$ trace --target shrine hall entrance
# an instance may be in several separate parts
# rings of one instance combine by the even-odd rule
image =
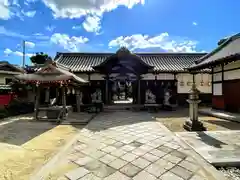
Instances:
[[[134,93],[133,89],[135,89],[135,86],[134,86],[136,83],[134,79],[127,75],[123,75],[121,76],[111,77],[109,81],[110,85],[110,89],[109,94],[110,92],[110,98],[111,104],[133,104],[134,101],[135,103],[135,98],[133,93]]]
[[[104,104],[112,105],[113,104],[141,104],[141,83],[142,75],[147,73],[153,70],[153,66],[146,64],[140,57],[135,54],[132,54],[128,49],[123,47],[119,49],[116,53],[110,56],[104,61],[98,65],[93,67],[94,70],[104,75],[105,79],[105,90],[104,94],[105,94]]]

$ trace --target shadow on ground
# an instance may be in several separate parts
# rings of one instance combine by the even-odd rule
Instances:
[[[210,136],[204,132],[196,132],[198,136],[201,140],[201,141],[210,146],[217,148],[221,148],[223,144],[224,145],[228,145],[227,144],[223,142],[218,140],[215,138],[211,136]]]
[[[18,120],[20,121],[17,121],[0,126],[0,143],[7,143],[9,144],[21,146],[21,145],[38,136],[48,131],[57,126],[57,125],[46,122],[41,122],[31,121],[25,120],[27,121],[22,120]]]
[[[220,120],[204,120],[208,123],[209,123],[219,126],[223,127],[230,130],[240,130],[240,123],[235,122],[227,120],[222,120],[218,119]]]

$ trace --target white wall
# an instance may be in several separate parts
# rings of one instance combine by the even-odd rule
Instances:
[[[224,65],[224,80],[229,80],[240,79],[240,69],[237,69],[235,68],[240,68],[240,59],[239,61],[233,62],[226,65]],[[221,71],[222,69],[222,67],[220,66],[213,68],[214,76],[214,78],[213,78],[215,82],[218,81],[222,81],[222,73],[218,71]],[[235,69],[237,70],[232,70],[230,69]]]
[[[224,70],[234,69],[235,68],[240,68],[240,60],[238,61],[236,61],[228,64],[224,66]]]
[[[213,86],[213,95],[222,95],[222,83],[214,83]]]

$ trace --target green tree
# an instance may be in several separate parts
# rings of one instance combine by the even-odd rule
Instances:
[[[46,61],[51,60],[52,60],[50,56],[47,56],[49,55],[42,52],[39,53],[35,53],[37,54],[31,57],[30,58],[31,62],[35,64],[45,64]]]

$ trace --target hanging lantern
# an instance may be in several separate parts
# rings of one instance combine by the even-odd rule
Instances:
[[[181,74],[181,77],[180,86],[184,86],[183,74],[182,76]]]
[[[203,78],[203,74],[201,74],[201,80],[200,85],[203,86],[204,84]]]
[[[146,81],[146,86],[148,86],[148,81]]]
[[[208,75],[208,79],[207,86],[211,86],[210,75]]]
[[[187,86],[191,86],[192,84],[191,80],[190,82],[189,80],[187,83]]]

